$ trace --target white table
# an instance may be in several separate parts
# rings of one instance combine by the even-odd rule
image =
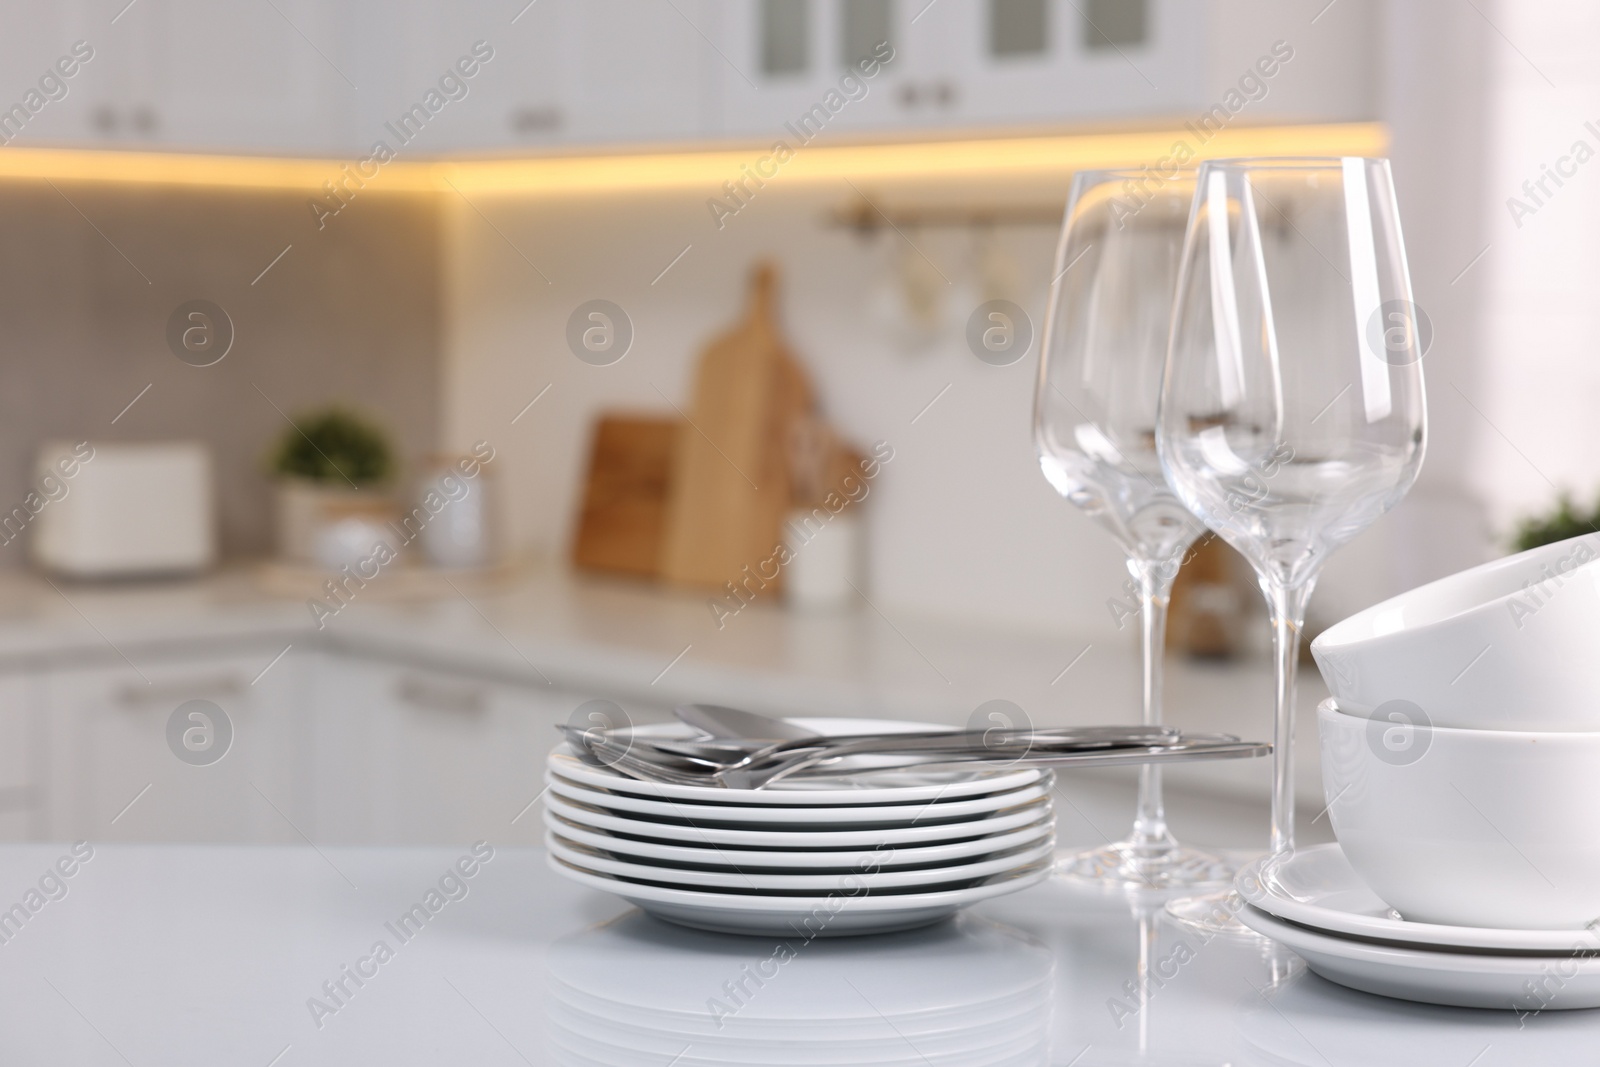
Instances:
[[[583,1064],[586,1040],[651,1044],[650,1028],[699,1027],[687,1048],[637,1054],[639,1064],[792,1062],[837,1037],[835,1062],[1093,1064],[1507,1065],[1600,1063],[1600,1014],[1550,1012],[1520,1021],[1510,1013],[1431,1008],[1346,991],[1309,974],[1293,957],[1246,942],[1188,940],[1193,953],[1139,1004],[1124,985],[1138,979],[1142,929],[1150,963],[1173,959],[1182,930],[1140,917],[1138,903],[1047,883],[925,930],[883,937],[800,943],[790,958],[718,1028],[705,1002],[730,996],[722,987],[773,956],[772,942],[686,932],[646,918],[615,898],[576,887],[547,870],[542,850],[499,848],[416,933],[393,926],[469,849],[100,845],[47,900],[0,945],[0,1062],[7,1064],[137,1065]],[[906,1012],[958,1019],[997,992],[1017,1008],[1009,1024],[992,1030],[994,1046],[945,1052],[936,1037],[910,1036]],[[68,851],[58,844],[0,848],[0,908],[18,900]],[[342,979],[346,965],[370,973],[335,1003],[322,986]],[[378,940],[393,951],[385,963],[370,957]],[[311,997],[338,1009],[313,1018]],[[818,1028],[817,1015],[852,1020]]]

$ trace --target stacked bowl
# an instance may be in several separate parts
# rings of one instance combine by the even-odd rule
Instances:
[[[1600,533],[1534,549],[1424,586],[1348,618],[1317,637],[1311,649],[1333,696],[1317,710],[1324,785],[1337,844],[1271,860],[1242,876],[1246,923],[1295,947],[1324,975],[1372,991],[1443,1003],[1523,1009],[1600,1006],[1600,708],[1600,666],[1594,658],[1600,631]]]
[[[971,904],[1025,888],[1048,875],[1054,839],[1050,773],[1037,768],[874,769],[871,757],[855,757],[857,773],[844,777],[784,779],[761,791],[644,782],[584,761],[565,742],[550,753],[546,771],[545,837],[551,867],[577,882],[622,896],[660,919],[721,932],[822,937],[906,929],[937,921]],[[904,732],[941,728],[927,724],[859,719],[793,719],[794,724],[823,734]],[[638,728],[640,736],[688,739],[695,732],[679,723]]]

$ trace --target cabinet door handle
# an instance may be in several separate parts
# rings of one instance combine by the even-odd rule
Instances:
[[[471,684],[455,684],[416,677],[405,677],[396,684],[396,694],[401,701],[421,709],[458,714],[477,714],[483,711],[487,703],[488,695],[484,687]]]
[[[515,109],[510,114],[509,123],[513,131],[520,135],[532,135],[559,131],[563,125],[563,116],[559,108],[552,106],[523,106]]]
[[[127,683],[119,687],[114,694],[116,702],[127,708],[137,708],[154,703],[170,704],[200,697],[229,697],[241,695],[247,687],[240,675],[220,674],[176,680],[164,680],[150,684]]]

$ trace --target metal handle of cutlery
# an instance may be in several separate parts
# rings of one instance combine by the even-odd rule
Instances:
[[[1008,759],[991,752],[960,755],[953,753],[905,764],[920,770],[988,763],[1009,767],[1040,768],[1134,765],[1259,757],[1271,754],[1272,744],[1265,742],[1246,742],[1227,735],[1219,735],[1214,738],[1190,740],[1168,745],[1134,745],[1073,751],[1042,752]],[[830,758],[821,754],[814,758],[798,759],[775,768],[730,771],[715,775],[718,783],[734,789],[760,789],[795,773],[805,772],[810,776],[831,776],[861,773],[857,770],[817,766]]]
[[[672,709],[679,719],[715,738],[727,740],[767,742],[816,736],[814,732],[785,721],[730,707],[706,704],[682,704]]]
[[[898,733],[821,736],[777,742],[746,751],[723,739],[709,742],[651,738],[629,733],[586,732],[564,724],[559,727],[574,745],[605,746],[612,752],[623,751],[653,763],[668,758],[712,771],[724,771],[757,766],[801,755],[836,757],[859,755],[978,751],[993,756],[1014,756],[1031,751],[1098,745],[1145,743],[1176,740],[1182,735],[1174,728],[1151,726],[1090,726],[1057,728],[968,731],[919,731]]]
[[[723,762],[730,766],[751,766],[798,751],[828,750],[836,755],[930,751],[980,746],[998,751],[1081,743],[1099,740],[1108,741],[1150,742],[1180,737],[1177,729],[1155,726],[1084,726],[1025,730],[937,731],[817,736],[777,742],[746,750],[734,758],[726,758],[737,744],[723,740],[705,742],[628,736],[624,743],[681,756]]]

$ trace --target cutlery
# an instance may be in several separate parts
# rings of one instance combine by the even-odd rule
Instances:
[[[806,739],[785,740],[750,749],[751,742],[739,743],[642,737],[631,733],[583,730],[565,724],[559,727],[574,746],[603,741],[610,752],[639,750],[642,759],[664,756],[726,772],[798,753],[826,750],[831,758],[844,755],[889,754],[958,750],[980,747],[996,754],[1099,741],[1127,742],[1177,740],[1180,732],[1172,728],[1145,726],[1088,726],[1025,730],[1000,730],[968,731],[940,730],[822,736],[815,733]]]
[[[1117,727],[1088,727],[1087,731],[1053,731],[1046,737],[984,742],[984,734],[947,731],[817,738],[813,743],[794,741],[768,746],[759,753],[763,762],[771,763],[772,759],[810,757],[811,764],[838,759],[842,755],[882,754],[887,756],[982,755],[993,758],[1007,753],[1017,757],[1028,751],[1028,742],[1056,750],[1068,744],[1080,747],[1130,741],[1127,730]],[[755,766],[750,758],[717,760],[712,753],[696,756],[656,749],[656,741],[622,733],[580,729],[563,723],[557,726],[586,762],[627,773],[632,777],[684,784],[721,786],[714,776]],[[1175,732],[1165,731],[1150,740],[1174,740]]]
[[[1057,728],[967,731],[946,730],[828,735],[813,734],[809,737],[757,746],[752,742],[739,743],[720,741],[710,743],[630,736],[627,744],[637,744],[678,755],[716,761],[722,756],[735,755],[723,768],[758,763],[773,757],[797,751],[848,745],[859,746],[853,754],[867,754],[880,746],[891,753],[981,745],[992,748],[1055,744],[1095,740],[1135,740],[1176,739],[1179,734],[1174,728],[1112,725]]]
[[[999,762],[1008,767],[1063,766],[1086,764],[1159,763],[1190,759],[1243,758],[1270,753],[1270,745],[1242,741],[1230,735],[1192,735],[1173,741],[1088,741],[1049,746],[1036,746],[1010,757],[990,746],[965,750],[938,751],[932,758],[932,764],[978,762]],[[766,766],[734,768],[714,775],[724,786],[737,789],[759,789],[796,773],[812,770],[837,758],[837,752],[826,751],[817,753],[797,753],[787,759]],[[914,766],[929,767],[929,760],[918,760]]]
[[[1230,735],[1185,735],[1164,729],[1151,736],[1149,728],[1093,727],[1079,729],[1077,737],[1066,737],[1070,731],[1058,731],[1052,739],[1040,740],[1041,731],[1018,731],[1008,740],[996,741],[991,730],[988,743],[974,743],[972,734],[942,734],[910,737],[891,735],[785,751],[761,764],[716,765],[714,761],[659,752],[646,759],[632,749],[641,739],[625,744],[600,732],[561,727],[585,761],[642,780],[717,788],[758,789],[801,771],[817,774],[860,774],[860,768],[824,768],[845,755],[871,754],[885,758],[903,757],[906,766],[922,768],[978,762],[998,762],[1007,766],[1040,767],[1174,762],[1201,759],[1246,758],[1270,753],[1270,743],[1242,742]]]
[[[673,710],[680,720],[718,739],[771,741],[792,740],[817,736],[814,732],[785,721],[730,707],[707,704],[690,703],[677,706]]]

